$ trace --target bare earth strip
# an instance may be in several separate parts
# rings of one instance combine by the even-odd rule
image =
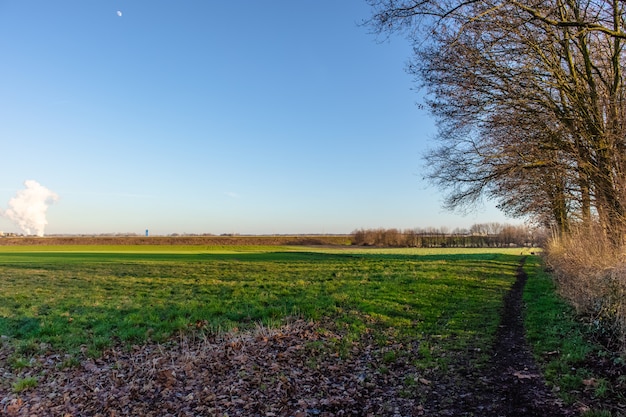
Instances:
[[[547,387],[525,340],[522,296],[527,277],[523,269],[524,259],[517,270],[517,280],[505,297],[500,327],[491,354],[491,361],[485,369],[472,369],[468,358],[459,358],[456,368],[433,383],[434,388],[431,392],[425,405],[433,415],[448,416],[504,416],[508,417],[549,416],[556,417],[578,415],[576,411],[563,405]]]
[[[350,235],[269,235],[253,236],[152,236],[148,237],[138,236],[82,236],[10,237],[0,237],[0,246],[39,246],[72,245],[120,245],[127,246],[150,245],[258,245],[350,245]]]
[[[495,388],[502,399],[494,409],[495,415],[520,416],[569,416],[575,414],[572,410],[565,409],[546,386],[539,369],[535,363],[524,336],[523,311],[522,295],[527,278],[522,262],[518,269],[516,282],[505,299],[504,309],[501,324],[494,347],[493,366],[491,370]]]

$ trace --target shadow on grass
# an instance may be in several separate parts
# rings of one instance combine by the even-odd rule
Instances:
[[[162,341],[181,331],[218,331],[250,327],[260,322],[266,324],[279,323],[287,317],[296,316],[314,320],[328,318],[364,332],[369,325],[396,328],[408,335],[484,335],[486,344],[497,326],[502,296],[513,282],[519,256],[499,253],[451,253],[422,255],[410,253],[376,253],[364,251],[327,252],[319,251],[261,251],[236,253],[69,253],[36,252],[0,253],[0,271],[5,289],[0,299],[0,334],[19,340],[48,343],[64,350],[77,349],[84,344],[97,351],[116,339],[130,344],[150,340]]]

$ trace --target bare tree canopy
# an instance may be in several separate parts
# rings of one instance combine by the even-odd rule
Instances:
[[[626,230],[626,203],[624,189],[626,185],[625,100],[623,77],[625,31],[624,0],[546,0],[542,1],[480,0],[368,0],[374,11],[369,24],[379,34],[401,31],[412,41],[415,53],[409,70],[427,91],[429,108],[438,121],[438,147],[426,155],[429,180],[449,192],[446,202],[449,208],[463,207],[484,196],[496,201],[503,210],[516,216],[531,216],[566,233],[573,222],[586,223],[596,219],[617,242]]]

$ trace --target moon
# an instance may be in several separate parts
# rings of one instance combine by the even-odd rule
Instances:
[[[122,16],[122,12],[118,10],[116,13],[118,17],[121,17]]]

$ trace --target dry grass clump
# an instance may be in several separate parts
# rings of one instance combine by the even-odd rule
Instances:
[[[552,239],[546,249],[547,263],[554,271],[554,275],[560,294],[573,304],[579,314],[589,319],[599,336],[607,342],[626,352],[626,258],[623,247],[616,248],[600,230],[592,228],[577,230],[568,236]]]

